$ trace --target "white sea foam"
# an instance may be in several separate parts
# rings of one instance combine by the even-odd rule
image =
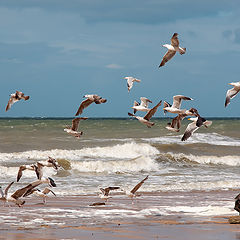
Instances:
[[[186,161],[186,160],[194,163],[205,164],[223,165],[232,166],[240,166],[240,156],[235,155],[221,156],[216,156],[212,155],[206,156],[200,156],[189,154],[191,155],[181,154],[183,153],[177,154],[173,153],[170,153],[164,155],[166,156],[169,154],[170,154],[172,160],[173,159],[176,161]]]
[[[156,148],[149,145],[151,144],[130,142],[131,143],[119,144],[111,146],[101,147],[85,148],[78,150],[71,150],[57,149],[41,151],[42,150],[34,150],[21,152],[7,153],[0,153],[0,161],[22,160],[26,160],[31,159],[38,160],[47,159],[49,155],[54,158],[58,158],[70,160],[81,160],[87,158],[91,158],[95,159],[98,158],[115,159],[119,159],[134,158],[140,156],[150,156],[158,154],[160,152]]]
[[[152,158],[143,156],[141,156],[136,158],[128,160],[116,160],[104,161],[100,160],[88,161],[80,161],[72,162],[72,168],[78,170],[82,172],[106,172],[110,173],[119,172],[129,172],[150,171],[157,171],[159,166]]]
[[[240,146],[240,140],[226,136],[221,135],[217,133],[194,133],[187,141],[183,142],[181,140],[182,135],[172,135],[159,137],[153,138],[142,138],[143,141],[152,142],[152,143],[171,144],[179,144],[183,145],[197,143],[204,143],[213,145],[228,146]]]

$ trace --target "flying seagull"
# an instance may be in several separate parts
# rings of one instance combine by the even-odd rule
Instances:
[[[35,164],[29,165],[21,165],[19,168],[17,176],[17,182],[19,181],[22,176],[23,172],[23,171],[28,170],[37,172],[36,171],[36,169],[39,168],[43,168],[44,166],[47,167],[52,167],[56,170],[57,170],[59,166],[57,162],[54,158],[48,157],[48,160],[44,161],[39,161]]]
[[[186,112],[186,109],[180,109],[182,100],[193,100],[192,98],[181,95],[177,95],[173,96],[173,105],[171,106],[168,102],[164,101],[164,109],[163,107],[164,113],[167,111],[172,113],[183,114]]]
[[[107,100],[95,94],[91,94],[93,95],[86,95],[82,97],[87,98],[86,100],[82,101],[82,103],[81,103],[79,108],[76,114],[74,115],[76,116],[82,114],[83,110],[84,109],[94,102],[97,104],[105,103]]]
[[[158,108],[161,105],[162,99],[156,106],[149,110],[145,116],[143,117],[137,116],[131,113],[128,113],[128,115],[133,117],[137,119],[143,124],[144,124],[149,128],[150,128],[156,123],[150,122],[151,117],[155,114]]]
[[[132,107],[134,110],[134,114],[138,111],[149,111],[150,109],[148,107],[148,103],[152,103],[152,101],[145,97],[142,97],[140,98],[141,102],[142,103],[140,103],[136,101],[134,101],[134,106]]]
[[[103,194],[99,194],[99,196],[101,199],[105,199],[106,202],[110,197],[109,194],[109,192],[113,190],[120,189],[120,187],[108,187],[106,188],[100,188],[100,189],[102,193]]]
[[[240,90],[240,82],[233,82],[228,84],[233,86],[233,88],[228,90],[226,94],[225,107],[227,107],[230,102],[230,99],[234,98]]]
[[[164,44],[163,47],[166,47],[168,50],[166,54],[164,56],[159,66],[160,67],[164,66],[166,62],[167,62],[177,53],[175,52],[179,52],[182,56],[182,54],[185,54],[186,50],[186,48],[183,48],[179,47],[178,33],[174,33],[171,39],[171,44]]]
[[[65,131],[69,134],[77,138],[81,138],[79,137],[83,134],[82,130],[81,132],[78,132],[78,128],[80,120],[85,120],[89,118],[86,117],[79,117],[81,118],[76,118],[72,120],[72,124],[71,128],[70,126],[66,126],[68,127],[63,130]]]
[[[52,190],[47,187],[45,189],[41,191],[40,189],[35,189],[37,188],[30,190],[32,191],[28,191],[25,195],[24,193],[24,197],[28,196],[32,194],[34,194],[38,196],[43,198],[43,204],[47,203],[46,202],[47,194],[51,192],[55,197],[56,195]]]
[[[182,135],[181,141],[186,141],[190,136],[191,138],[191,135],[203,125],[204,126],[207,128],[208,127],[212,124],[212,121],[209,121],[204,118],[203,118],[199,116],[200,117],[191,118],[187,119],[192,121],[192,123],[188,124],[188,125],[185,131],[183,137]]]
[[[143,184],[148,178],[148,176],[146,176],[143,180],[136,185],[130,192],[126,192],[126,193],[132,200],[132,204],[133,202],[133,198],[138,196],[140,195],[137,195],[136,191],[137,193],[137,191]]]
[[[197,110],[198,109],[193,108],[189,108],[191,109],[185,111],[185,113],[179,114],[174,118],[173,117],[172,122],[167,124],[166,129],[169,129],[167,130],[172,131],[179,132],[181,126],[181,122],[185,117],[190,116],[196,116],[196,117],[200,116]]]
[[[17,92],[12,94],[11,93],[10,98],[6,107],[5,111],[8,111],[14,103],[18,102],[19,100],[24,99],[25,101],[29,99],[30,98],[29,96],[25,96],[22,92],[18,91],[15,91]]]
[[[140,82],[142,81],[138,79],[133,77],[125,77],[123,78],[128,80],[127,81],[128,92],[130,92],[130,90],[133,86],[133,82]]]
[[[10,187],[11,187],[14,182],[11,182],[7,187],[3,193],[2,189],[0,190],[2,197],[1,196],[0,200],[4,201],[4,205],[7,202],[12,202],[19,206],[20,207],[26,202],[20,199],[19,198],[23,196],[27,191],[31,191],[34,188],[40,184],[42,184],[38,182],[40,181],[31,183],[24,187],[16,191],[10,196],[8,196],[8,191]]]

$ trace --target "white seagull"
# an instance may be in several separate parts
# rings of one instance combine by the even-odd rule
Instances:
[[[81,132],[78,132],[78,129],[80,120],[85,120],[89,118],[86,117],[79,117],[81,118],[76,118],[72,120],[72,124],[71,128],[70,126],[68,126],[63,130],[65,131],[69,134],[77,138],[81,138],[79,137],[83,134],[82,130]]]
[[[143,117],[137,116],[131,113],[128,113],[128,115],[133,117],[137,119],[143,124],[144,124],[149,128],[150,128],[155,124],[154,122],[150,122],[151,117],[155,114],[158,108],[161,105],[162,99],[158,104],[147,112],[147,114]]]
[[[18,91],[15,91],[17,92],[12,94],[11,93],[10,98],[6,107],[5,111],[8,111],[14,103],[18,102],[19,100],[24,99],[25,101],[29,99],[30,98],[29,96],[25,96],[22,92]]]
[[[192,121],[192,123],[188,124],[188,125],[185,131],[183,137],[182,135],[181,141],[186,141],[190,136],[191,138],[191,135],[203,125],[204,126],[207,128],[207,127],[211,126],[212,122],[213,121],[209,121],[204,118],[203,118],[199,116],[200,117],[192,118],[187,119]]]
[[[105,103],[107,100],[95,94],[90,94],[92,95],[85,95],[82,97],[87,98],[86,100],[82,101],[82,102],[79,107],[77,113],[76,112],[75,116],[82,114],[84,108],[88,107],[88,106],[94,102],[97,104]]]
[[[148,178],[148,176],[146,177],[140,182],[129,192],[126,191],[126,195],[128,195],[132,200],[132,204],[133,202],[133,198],[141,195],[137,195],[136,191],[137,193],[137,191]]]
[[[179,52],[182,56],[182,54],[185,54],[186,50],[186,48],[183,48],[179,47],[178,33],[174,33],[171,39],[171,44],[164,44],[163,47],[166,47],[168,50],[166,54],[164,56],[159,66],[160,67],[164,66],[166,62],[167,62],[177,53],[175,52]]]
[[[134,101],[134,104],[132,108],[134,109],[134,114],[138,111],[149,111],[150,109],[148,107],[148,103],[152,103],[153,102],[145,97],[142,97],[140,98],[141,102],[142,103],[140,103],[136,101]]]
[[[142,81],[138,79],[133,77],[125,77],[123,78],[128,80],[127,81],[128,92],[130,92],[130,90],[133,86],[133,82],[140,82]]]
[[[46,202],[47,194],[51,192],[55,197],[56,195],[52,190],[47,187],[45,189],[41,191],[40,189],[33,189],[30,191],[28,191],[25,195],[24,193],[24,197],[28,196],[32,194],[34,194],[38,196],[43,198],[43,204],[47,203]]]
[[[234,98],[240,90],[240,82],[233,82],[228,84],[233,86],[233,88],[228,90],[226,94],[225,106],[226,108],[229,103],[230,103],[230,99]]]
[[[192,98],[181,95],[175,95],[177,96],[173,96],[173,105],[171,106],[168,102],[164,101],[164,109],[163,107],[164,113],[167,111],[172,113],[183,114],[186,112],[186,109],[180,109],[182,100],[193,100]]]
[[[106,201],[110,198],[112,197],[109,196],[109,192],[112,190],[120,189],[120,187],[109,187],[105,188],[100,188],[100,189],[102,193],[100,194],[99,195],[100,198],[105,200]]]

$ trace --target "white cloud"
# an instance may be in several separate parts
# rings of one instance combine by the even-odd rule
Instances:
[[[120,65],[116,64],[113,63],[111,64],[106,65],[106,68],[115,69],[119,69],[124,68]]]

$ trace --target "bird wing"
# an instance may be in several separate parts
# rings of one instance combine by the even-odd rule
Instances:
[[[171,127],[174,128],[177,126],[177,129],[180,129],[181,125],[181,121],[187,116],[184,114],[180,114],[178,115],[174,118],[172,120]]]
[[[80,120],[80,118],[76,118],[72,120],[72,128],[70,128],[74,131],[77,131],[78,129],[79,124]]]
[[[133,194],[135,194],[137,190],[141,187],[144,182],[144,181],[148,179],[148,176],[145,178],[134,187],[130,192]]]
[[[31,97],[29,96],[25,96],[23,92],[17,91],[16,92],[16,93],[19,99],[24,99],[25,101],[29,99]]]
[[[160,67],[164,66],[166,62],[168,62],[176,53],[176,51],[172,50],[168,50],[167,52],[163,57],[161,62],[159,66]]]
[[[234,98],[237,94],[239,91],[234,88],[230,89],[229,89],[226,94],[225,107],[228,107],[226,106],[230,103],[230,99]]]
[[[46,187],[42,192],[44,194],[48,194],[50,192],[55,196],[57,195],[50,189]]]
[[[18,101],[20,100],[18,99],[17,99],[13,96],[11,96],[6,107],[5,111],[8,111],[11,107],[12,105]]]
[[[134,78],[133,81],[134,82],[141,82],[141,80],[139,79]]]
[[[43,176],[43,166],[45,165],[40,164],[42,163],[37,162],[37,165],[34,165],[34,169],[38,179],[41,180]]]
[[[181,95],[175,95],[177,96],[173,96],[173,103],[172,107],[175,108],[176,108],[180,109],[182,100],[192,100],[194,99]]]
[[[133,86],[133,78],[132,77],[128,77],[127,79],[127,83],[128,91],[128,93]]]
[[[17,178],[17,183],[19,181],[22,176],[22,172],[25,168],[22,166],[20,166],[18,171]]]
[[[11,182],[6,188],[4,192],[5,197],[7,197],[9,188],[11,187],[14,182]]]
[[[110,191],[113,190],[119,189],[121,187],[107,187],[109,188],[105,188],[104,191],[105,191],[104,194],[106,196],[108,196]]]
[[[179,46],[179,42],[178,35],[177,33],[174,33],[171,39],[171,45],[175,47],[178,47]]]
[[[38,181],[36,181],[32,183],[29,184],[23,188],[19,189],[16,191],[10,196],[17,200],[19,198],[23,196],[24,194],[24,196],[34,188],[42,183],[41,182],[39,179]]]
[[[93,101],[89,99],[87,99],[83,101],[82,102],[79,107],[77,113],[74,115],[76,116],[80,114],[82,114],[83,109],[87,107],[92,103],[93,103]]]
[[[141,102],[140,105],[146,107],[147,109],[148,105],[149,101],[151,103],[153,102],[145,97],[140,97]]]
[[[149,121],[151,118],[156,112],[159,106],[161,105],[162,101],[162,99],[157,105],[148,111],[148,113],[144,116],[144,120],[145,119]]]
[[[194,132],[199,128],[196,124],[196,122],[193,122],[189,124],[188,125],[186,129],[182,138],[181,137],[181,141],[186,141],[193,133]]]

